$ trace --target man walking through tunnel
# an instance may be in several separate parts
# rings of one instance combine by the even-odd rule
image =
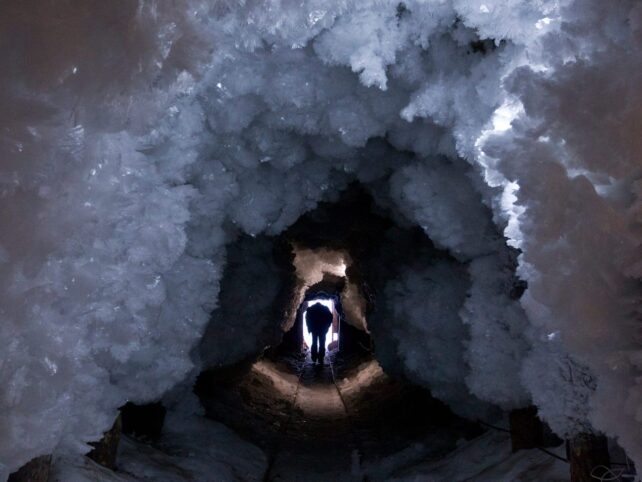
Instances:
[[[312,340],[311,355],[313,362],[323,363],[325,352],[325,345],[326,335],[333,321],[333,316],[329,308],[320,303],[316,303],[307,309],[306,314],[306,321],[308,330],[312,335]]]

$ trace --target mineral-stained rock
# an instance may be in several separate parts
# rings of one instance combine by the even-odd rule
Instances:
[[[99,464],[113,470],[116,470],[116,462],[117,452],[122,430],[122,426],[121,415],[119,414],[110,430],[106,432],[101,440],[90,444],[94,447],[93,449],[87,456]]]
[[[8,482],[47,482],[49,475],[51,463],[51,455],[42,455],[44,456],[36,457],[23,466],[17,471],[13,473],[9,476]]]

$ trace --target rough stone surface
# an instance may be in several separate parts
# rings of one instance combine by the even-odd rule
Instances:
[[[122,421],[120,413],[116,419],[112,428],[104,434],[103,438],[99,441],[91,444],[94,448],[87,456],[99,464],[111,469],[116,470],[116,459],[122,431]]]
[[[51,455],[45,455],[33,459],[18,470],[10,475],[7,482],[47,482],[49,477],[51,462]]]
[[[210,417],[229,426],[247,440],[258,445],[270,455],[270,469],[264,480],[280,481],[291,480],[319,481],[336,480],[346,481],[381,480],[369,477],[368,467],[414,444],[429,447],[431,456],[443,454],[454,448],[458,440],[479,435],[479,427],[454,416],[448,408],[423,389],[389,378],[374,360],[365,355],[346,361],[335,350],[328,353],[328,364],[313,365],[309,355],[274,359],[263,358],[244,373],[238,370],[233,374],[211,370],[201,376],[195,390]],[[337,387],[333,384],[331,362],[335,372]]]

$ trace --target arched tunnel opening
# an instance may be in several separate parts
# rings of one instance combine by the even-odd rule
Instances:
[[[226,266],[221,281],[219,300],[193,356],[201,360],[201,369],[160,400],[145,404],[130,402],[122,407],[116,424],[91,451],[88,458],[119,473],[162,480],[323,480],[416,480],[424,476],[434,480],[494,480],[505,475],[508,466],[528,480],[564,480],[569,470],[563,461],[570,448],[538,418],[535,406],[522,406],[511,411],[473,396],[460,378],[473,361],[461,355],[471,338],[470,328],[455,320],[471,294],[471,263],[437,247],[422,228],[408,222],[384,202],[377,202],[374,188],[354,181],[330,200],[320,203],[277,236],[240,234],[228,245]],[[313,359],[306,321],[307,309],[319,303],[327,307],[332,317],[325,344],[327,356],[319,363]],[[502,262],[511,269],[501,287],[506,299],[518,300],[526,287],[514,273],[518,251],[509,249],[509,256]],[[66,461],[67,467],[54,466],[55,481],[80,474],[110,480],[111,475],[93,466]],[[582,447],[598,459],[609,447],[589,438]],[[436,345],[425,346],[425,337],[412,323],[417,314]],[[628,460],[616,443],[610,442],[611,453]]]
[[[323,203],[303,216],[279,237],[270,240],[275,251],[285,249],[289,257],[260,250],[256,254],[280,260],[279,272],[290,274],[282,277],[282,294],[273,296],[273,305],[265,307],[265,327],[262,341],[247,359],[232,367],[210,368],[200,374],[194,389],[208,417],[223,423],[263,449],[269,457],[265,480],[325,480],[350,474],[356,478],[384,476],[380,466],[375,470],[367,464],[404,454],[408,465],[451,452],[464,440],[470,440],[484,432],[482,425],[453,413],[445,403],[433,397],[429,389],[408,378],[394,353],[399,349],[386,331],[385,319],[378,328],[382,347],[380,355],[368,325],[369,315],[386,301],[376,301],[381,286],[390,282],[403,266],[422,256],[434,262],[445,259],[454,260],[446,252],[438,250],[420,229],[397,226],[383,208],[378,207],[365,188],[355,182],[342,192],[335,201]],[[306,311],[318,302],[328,307],[333,319],[328,329],[327,357],[315,364],[307,335]],[[248,237],[239,242],[247,247],[264,243],[264,239]],[[226,279],[224,275],[219,309],[226,310]],[[261,291],[245,290],[245,303],[252,303]],[[246,282],[274,284],[278,281],[262,276]],[[204,359],[208,349],[206,336],[200,346]],[[230,279],[231,286],[238,291],[238,284]]]
[[[527,480],[564,480],[569,472],[564,462],[570,448],[537,415],[536,408],[523,403],[510,410],[472,395],[462,376],[475,360],[462,356],[471,339],[471,328],[460,321],[461,312],[473,292],[471,262],[437,247],[422,228],[404,220],[394,208],[377,197],[376,187],[353,182],[330,199],[317,205],[276,236],[239,234],[228,247],[219,300],[193,356],[201,360],[201,369],[190,376],[184,384],[153,404],[127,403],[112,431],[124,433],[118,455],[117,471],[180,480],[189,474],[203,480],[415,480],[422,477],[432,480],[499,480],[509,469]],[[306,312],[317,303],[327,307],[331,317],[324,345],[326,356],[319,361],[313,358]],[[507,300],[518,300],[526,286],[514,273],[518,251],[508,248],[500,294]],[[115,460],[113,438],[108,433],[89,455],[107,467],[106,460]],[[580,446],[598,460],[609,450],[604,441],[587,438]],[[617,445],[610,441],[610,453],[625,457]],[[434,344],[426,346],[426,333],[426,329]]]

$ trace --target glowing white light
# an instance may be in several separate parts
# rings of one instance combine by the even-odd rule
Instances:
[[[308,15],[308,22],[309,26],[313,26],[317,23],[326,15],[326,11],[322,10],[312,10]]]
[[[522,108],[520,103],[505,102],[494,112],[492,120],[493,130],[496,132],[504,132],[511,128],[511,122],[515,119]]]
[[[44,361],[45,365],[52,375],[57,373],[58,369],[58,367],[56,363],[52,361],[47,357],[45,355]]]
[[[334,314],[334,301],[327,299],[313,299],[308,302],[308,308],[316,304],[321,304],[325,306]],[[304,335],[304,339],[308,347],[312,347],[312,334],[308,331],[307,324],[307,308],[303,315]],[[326,350],[330,344],[334,341],[332,331],[332,324],[327,331],[326,335],[326,339],[325,344]]]
[[[516,248],[520,248],[522,243],[523,237],[520,226],[520,217],[525,211],[525,207],[516,204],[517,198],[516,194],[520,187],[518,183],[514,181],[506,184],[503,191],[500,203],[502,211],[508,214],[508,222],[506,227],[504,233],[508,239],[507,244]]]
[[[507,131],[511,129],[513,120],[518,117],[523,110],[523,106],[519,100],[511,99],[506,99],[494,112],[490,123],[490,127],[482,131],[480,135],[474,143],[478,153],[478,161],[484,169],[484,177],[485,181],[489,186],[494,187],[504,186],[507,181],[505,178],[494,166],[496,159],[487,156],[484,150],[484,145],[489,137],[494,134],[498,134]]]
[[[536,28],[541,30],[542,29],[546,26],[550,24],[552,20],[548,17],[544,17],[536,22],[535,26]]]
[[[512,128],[512,123],[524,110],[523,105],[516,99],[507,99],[495,111],[491,120],[491,127],[483,131],[475,143],[478,155],[478,161],[484,169],[484,180],[490,187],[503,187],[500,205],[502,214],[507,221],[507,225],[504,232],[508,239],[508,245],[515,247],[520,247],[523,240],[520,224],[520,217],[526,211],[524,207],[516,204],[518,199],[516,194],[520,187],[517,182],[508,180],[496,167],[497,159],[487,155],[484,151],[484,145],[490,136],[508,131]]]
[[[490,11],[488,7],[484,4],[482,4],[479,9],[481,13],[489,13]]]

